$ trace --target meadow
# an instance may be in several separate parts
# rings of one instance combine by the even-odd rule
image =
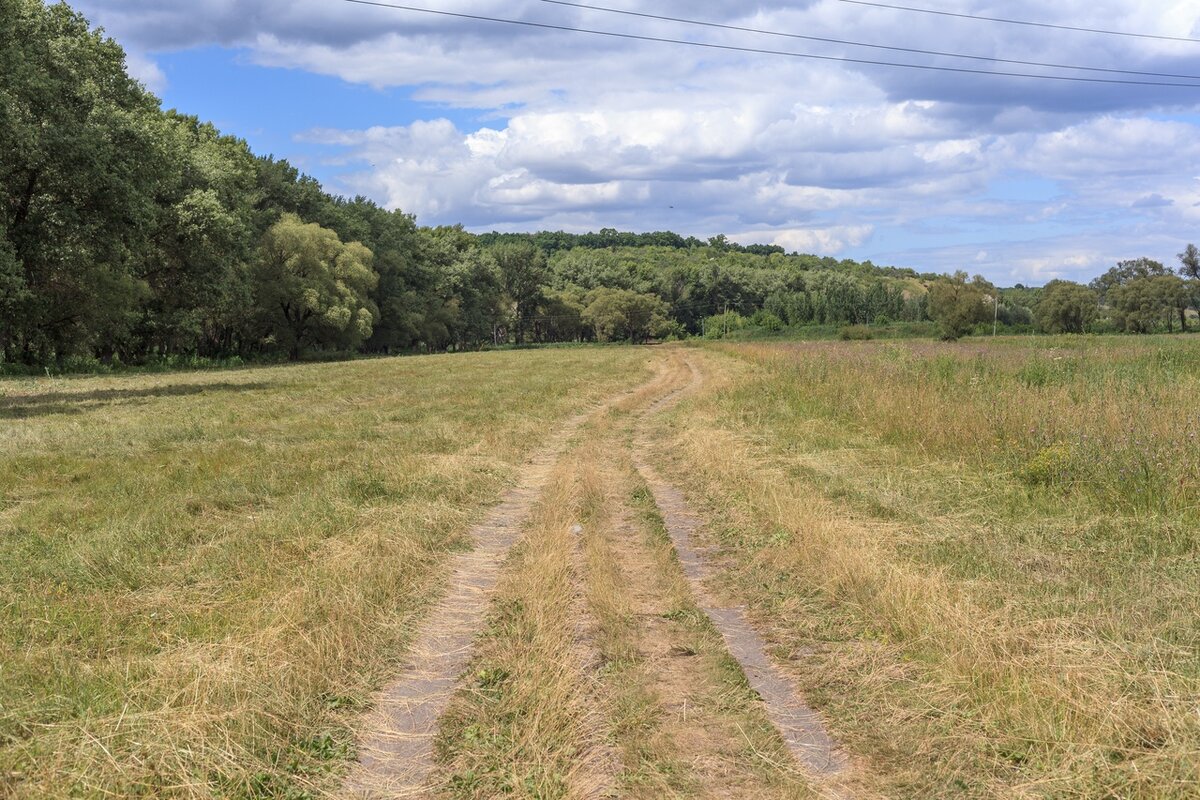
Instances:
[[[354,753],[354,720],[405,652],[413,621],[437,592],[448,555],[463,546],[469,523],[510,483],[523,458],[563,419],[643,377],[646,357],[636,349],[589,349],[429,357],[148,376],[3,381],[0,385],[0,797],[300,797],[332,786]]]
[[[1185,798],[1200,795],[1200,446],[1200,340],[1189,337],[1002,337],[964,341],[722,342],[649,348],[577,347],[189,373],[0,381],[0,797],[342,797],[364,717],[377,691],[403,671],[418,625],[453,579],[446,566],[469,545],[468,532],[564,420],[597,408],[570,438],[506,561],[466,669],[439,725],[429,797],[824,797],[830,788],[796,766],[704,605],[745,608],[781,671],[820,714],[847,759],[842,794],[855,797]],[[696,534],[718,576],[699,595],[679,564],[640,462],[672,481],[705,524]]]
[[[882,795],[910,797],[1193,797],[1200,791],[1200,566],[1200,448],[1200,341],[1190,338],[1003,338],[956,343],[864,342],[709,346],[707,390],[679,408],[663,434],[660,456],[712,517],[711,541],[728,558],[724,591],[749,603],[799,682]]]

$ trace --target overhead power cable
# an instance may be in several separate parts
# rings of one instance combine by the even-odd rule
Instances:
[[[1012,19],[899,5],[868,0],[839,0],[844,3],[903,11],[1024,26],[1128,37],[1169,41],[1200,43],[1200,39],[1193,38],[1083,27],[1034,21]]]
[[[661,15],[560,0],[539,0],[544,3],[613,14],[761,35],[923,55],[927,55],[996,63],[1104,73],[1200,80],[1200,75],[1169,73],[1075,65],[949,52],[863,42],[720,23]]]
[[[549,23],[438,10],[371,0],[343,0],[353,4],[386,8],[424,14],[486,22],[647,42],[673,44],[722,51],[779,56],[793,58],[927,71],[1078,83],[1146,86],[1200,89],[1200,83],[1187,83],[1057,75],[907,63],[749,47],[576,27]]]

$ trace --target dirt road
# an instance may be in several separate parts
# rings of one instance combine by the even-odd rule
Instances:
[[[677,347],[651,350],[656,372],[652,381],[569,420],[527,465],[518,484],[472,531],[475,549],[458,556],[442,599],[424,621],[407,663],[363,722],[358,763],[345,783],[345,796],[379,798],[408,797],[844,797],[847,760],[783,672],[774,667],[764,642],[739,607],[718,604],[708,587],[715,570],[699,540],[706,522],[689,509],[683,495],[654,469],[652,451],[655,417],[704,386],[701,357]]]

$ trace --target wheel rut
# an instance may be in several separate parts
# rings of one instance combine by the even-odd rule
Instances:
[[[826,729],[821,715],[805,703],[786,676],[771,661],[767,653],[767,643],[749,621],[743,607],[720,605],[705,587],[716,573],[695,541],[704,521],[692,511],[682,492],[662,477],[650,463],[649,418],[666,410],[703,385],[702,375],[690,360],[684,359],[689,376],[686,384],[669,392],[647,407],[634,434],[634,464],[649,488],[699,606],[718,630],[730,653],[740,664],[750,685],[762,699],[768,717],[782,735],[785,743],[807,777],[828,797],[846,797],[842,779],[847,770],[848,760]]]
[[[749,622],[743,608],[717,603],[706,587],[716,572],[696,542],[704,521],[691,510],[683,493],[660,475],[651,464],[650,420],[699,388],[704,377],[689,358],[676,351],[659,360],[656,377],[566,421],[540,451],[525,464],[519,483],[469,531],[475,548],[452,558],[446,592],[421,622],[406,663],[395,680],[381,691],[363,726],[358,759],[342,787],[342,795],[360,798],[428,797],[440,791],[429,783],[435,774],[434,743],[438,727],[472,655],[474,641],[484,627],[506,556],[530,520],[534,508],[548,487],[571,439],[589,420],[609,411],[626,416],[625,436],[600,445],[626,452],[665,524],[671,546],[682,568],[681,588],[712,623],[729,654],[736,660],[807,783],[822,796],[845,797],[847,758],[830,737],[819,714],[805,704],[788,679],[769,659],[766,642]],[[712,791],[700,790],[701,796],[767,796],[727,744],[698,735],[688,697],[694,692],[682,664],[671,668],[681,653],[659,651],[666,641],[662,589],[654,589],[647,545],[621,540],[630,534],[628,508],[613,507],[618,534],[608,555],[629,582],[624,587],[641,630],[642,658],[664,670],[658,686],[666,722],[663,733],[675,742],[672,747]],[[595,664],[594,620],[588,620],[577,581],[565,601],[577,610],[577,658],[583,664]],[[615,785],[615,753],[596,761],[600,768],[583,796],[625,796]],[[580,551],[572,554],[576,574],[586,571]]]
[[[504,559],[528,520],[570,438],[593,416],[652,387],[663,378],[661,373],[642,386],[618,394],[591,409],[567,420],[543,447],[525,463],[519,484],[505,493],[503,497],[469,533],[474,549],[455,556],[450,566],[446,592],[420,624],[406,662],[396,679],[376,696],[372,711],[367,715],[359,742],[358,759],[342,788],[347,797],[378,799],[427,796],[427,783],[434,767],[433,748],[440,715],[445,711],[472,653],[472,642],[482,628]]]

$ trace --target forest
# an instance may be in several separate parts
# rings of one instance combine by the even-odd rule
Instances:
[[[933,274],[785,251],[776,245],[739,245],[720,234],[704,240],[668,232],[473,234],[459,226],[422,228],[411,214],[383,208],[367,198],[334,196],[285,160],[253,153],[245,142],[195,117],[167,109],[126,71],[123,49],[64,4],[47,6],[38,0],[0,0],[0,341],[0,371],[158,363],[196,363],[208,359],[294,359],[362,353],[430,352],[565,341],[633,341],[693,336],[718,337],[824,326],[848,338],[870,338],[874,329],[956,338],[976,330],[1067,332],[1186,330],[1200,303],[1200,251],[1189,244],[1180,255],[1179,272],[1147,258],[1121,262],[1089,285],[1057,280],[1042,288],[998,288],[979,276]]]

